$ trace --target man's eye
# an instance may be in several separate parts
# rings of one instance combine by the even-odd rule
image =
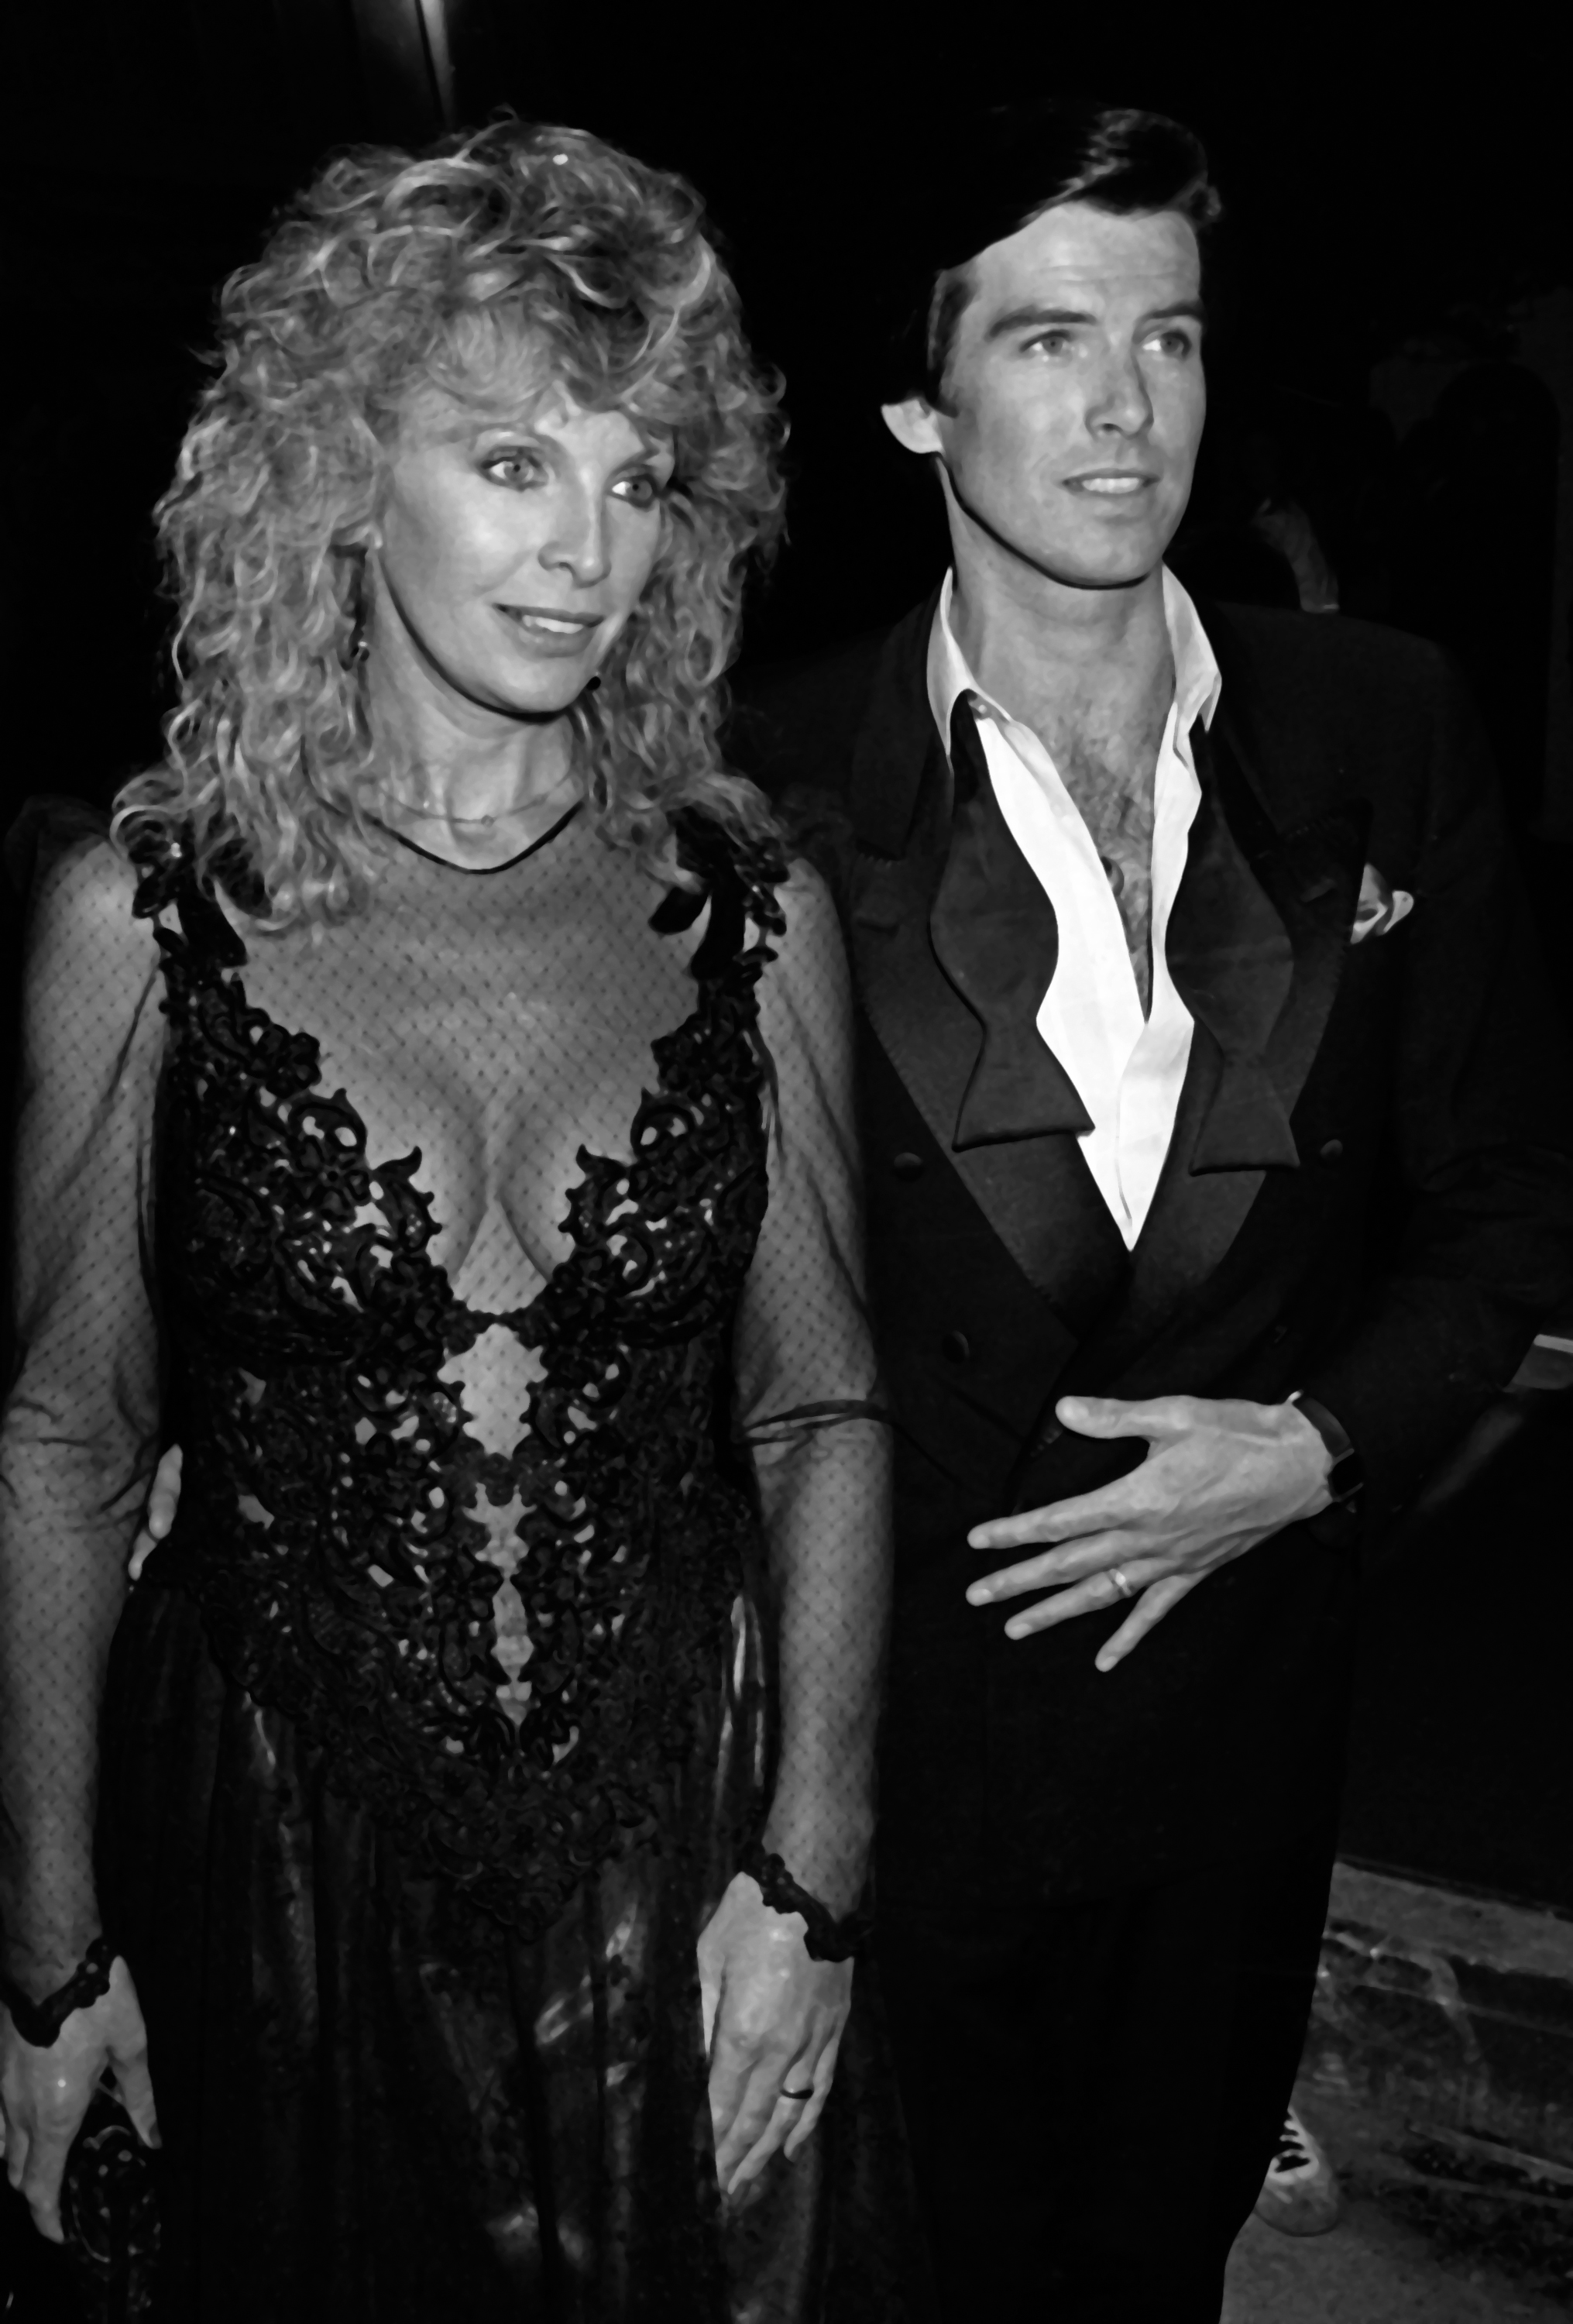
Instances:
[[[1157,335],[1154,343],[1167,355],[1178,357],[1188,356],[1194,352],[1195,341],[1191,334],[1181,329],[1170,329]]]
[[[1072,345],[1071,334],[1063,330],[1055,329],[1038,333],[1026,343],[1029,349],[1041,349],[1049,354],[1060,354]]]

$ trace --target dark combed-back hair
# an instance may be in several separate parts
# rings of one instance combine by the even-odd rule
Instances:
[[[391,740],[373,732],[354,641],[382,482],[410,399],[431,385],[483,404],[515,382],[522,348],[585,409],[616,409],[670,440],[676,461],[655,567],[636,612],[589,693],[570,712],[589,807],[605,837],[676,876],[671,817],[683,807],[706,811],[743,836],[771,828],[762,797],[722,764],[718,739],[748,558],[770,550],[782,527],[779,388],[750,358],[735,295],[691,188],[584,132],[508,120],[443,141],[424,154],[363,149],[333,160],[281,217],[259,260],[233,275],[222,291],[216,375],[203,394],[158,517],[179,610],[175,654],[181,699],[166,725],[167,762],[122,790],[115,827],[188,831],[200,872],[245,870],[273,926],[334,917],[360,903],[387,852],[373,810]]]
[[[943,409],[944,376],[959,320],[971,296],[970,260],[1054,207],[1074,200],[1123,217],[1178,211],[1200,235],[1222,215],[1219,195],[1209,181],[1206,151],[1191,131],[1159,114],[1080,98],[998,106],[962,120],[947,137],[943,169],[907,219],[900,262],[888,271],[882,401],[897,401],[919,393],[935,409]]]

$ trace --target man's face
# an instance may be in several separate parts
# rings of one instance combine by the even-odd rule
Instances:
[[[970,263],[972,295],[958,323],[944,384],[946,412],[916,399],[886,409],[887,422],[907,448],[940,456],[953,526],[973,529],[979,550],[1074,587],[1128,586],[1156,567],[1186,506],[1205,414],[1198,244],[1191,224],[1173,211],[1126,217],[1067,202],[981,253]]]

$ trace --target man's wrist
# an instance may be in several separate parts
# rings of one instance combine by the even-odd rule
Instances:
[[[1285,1399],[1298,1410],[1321,1438],[1329,1456],[1327,1483],[1331,1502],[1341,1508],[1356,1501],[1365,1481],[1359,1454],[1337,1416],[1313,1397],[1297,1389]]]

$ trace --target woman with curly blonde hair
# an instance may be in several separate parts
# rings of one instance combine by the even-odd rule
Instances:
[[[844,973],[827,899],[716,748],[746,566],[779,529],[776,394],[749,357],[733,291],[687,188],[583,133],[505,123],[411,156],[363,151],[329,164],[222,293],[220,355],[160,512],[180,604],[167,761],[122,793],[111,835],[54,825],[32,907],[19,1178],[20,1378],[5,1418],[0,1585],[4,2104],[9,2172],[58,2238],[62,2163],[103,2071],[158,2157],[161,2316],[208,2319],[774,2318],[905,2314],[882,2175],[895,2151],[853,1990],[888,1578],[887,1454],[861,1305]],[[185,1449],[179,1516],[127,1588],[126,1554],[152,1462],[175,1440]]]

